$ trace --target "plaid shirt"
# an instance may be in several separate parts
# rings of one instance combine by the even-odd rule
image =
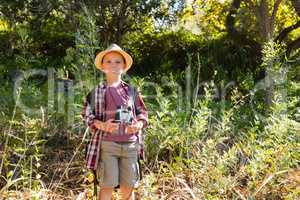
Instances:
[[[101,148],[101,142],[104,132],[96,128],[94,124],[95,119],[102,121],[104,121],[105,117],[105,102],[106,82],[96,85],[95,89],[90,92],[86,97],[83,110],[81,114],[82,118],[85,123],[89,128],[92,133],[92,136],[87,148],[86,158],[87,162],[87,168],[91,169],[96,170],[99,158],[101,154],[100,150]],[[138,92],[134,101],[134,105],[132,106],[133,114],[135,120],[143,120],[144,128],[147,126],[148,120],[147,111],[145,105],[139,92]],[[136,134],[140,147],[138,152],[142,158],[144,154],[143,137],[141,130],[140,132]],[[121,82],[123,88],[129,91],[129,85],[124,82]]]

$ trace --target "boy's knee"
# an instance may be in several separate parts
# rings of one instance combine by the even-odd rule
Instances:
[[[121,185],[120,188],[121,195],[123,200],[129,200],[134,199],[134,189],[133,187],[129,187],[124,185]]]
[[[111,200],[113,189],[114,188],[101,188],[100,191],[99,199],[102,200]]]

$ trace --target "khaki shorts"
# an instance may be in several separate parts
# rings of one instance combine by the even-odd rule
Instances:
[[[138,155],[138,142],[123,143],[119,143],[108,141],[102,141],[101,146],[101,156],[99,164],[97,168],[97,177],[101,188],[113,188],[119,185],[123,185],[129,187],[137,187],[138,185],[139,176]]]

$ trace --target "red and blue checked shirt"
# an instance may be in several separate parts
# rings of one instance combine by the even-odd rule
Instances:
[[[132,95],[135,96],[134,102],[131,106],[133,117],[133,123],[139,120],[143,120],[144,128],[148,125],[148,116],[146,108],[140,93],[135,89],[136,95],[131,94],[133,90],[131,86],[122,81],[114,90],[110,90],[110,87],[108,87],[106,81],[96,86],[86,97],[83,110],[81,114],[82,118],[85,123],[89,128],[92,133],[92,136],[89,144],[88,145],[86,156],[87,164],[87,168],[96,170],[98,162],[101,152],[100,153],[101,145],[101,140],[122,142],[126,142],[131,141],[131,142],[138,141],[140,147],[139,151],[141,157],[144,152],[142,131],[135,134],[119,134],[113,135],[109,134],[97,129],[94,124],[94,120],[96,119],[101,121],[105,121],[109,119],[114,117],[114,113],[111,109],[115,109],[116,105],[114,104],[121,104],[125,102],[130,101]],[[107,109],[110,109],[109,113]],[[113,91],[114,93],[110,92]]]

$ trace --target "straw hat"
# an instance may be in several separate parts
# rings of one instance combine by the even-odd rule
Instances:
[[[102,70],[102,63],[104,56],[108,53],[113,52],[117,52],[121,54],[124,57],[125,61],[125,66],[124,71],[126,72],[131,66],[133,62],[133,60],[131,56],[127,53],[120,47],[116,44],[111,44],[106,50],[99,52],[96,56],[95,60],[95,64],[98,69]]]

